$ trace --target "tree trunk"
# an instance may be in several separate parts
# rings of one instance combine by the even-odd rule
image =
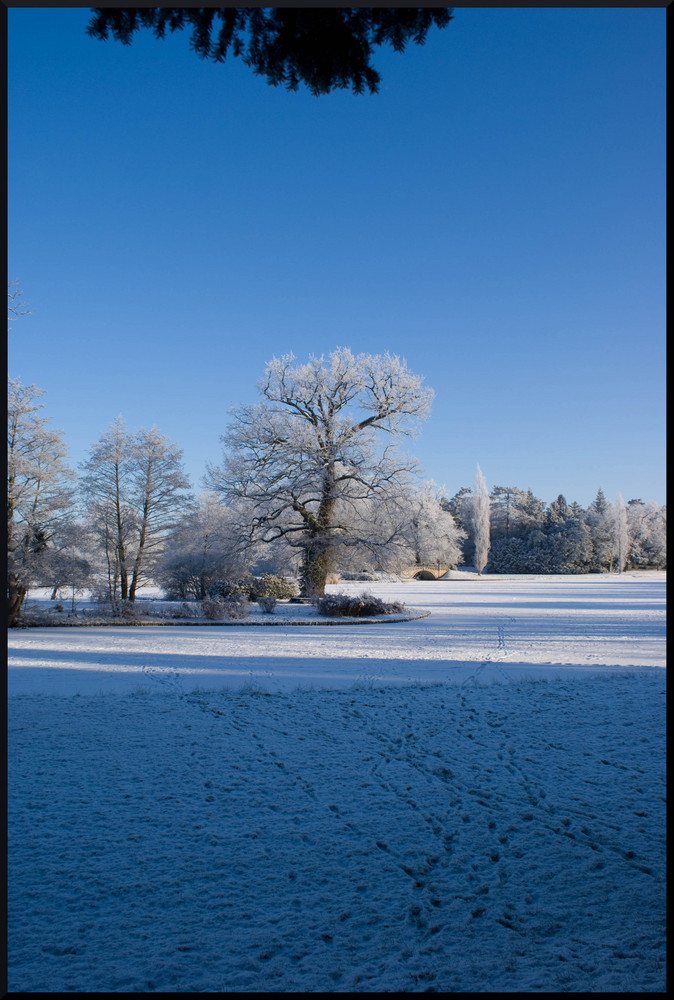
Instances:
[[[26,589],[14,575],[10,575],[8,583],[8,626],[12,626],[19,620],[23,603],[27,593]]]
[[[333,570],[333,553],[331,547],[327,545],[326,540],[321,538],[314,538],[309,541],[304,549],[300,579],[300,591],[302,597],[323,597],[328,576]]]
[[[300,576],[300,592],[302,597],[320,597],[324,596],[328,575],[334,571],[334,549],[330,541],[329,531],[313,531],[303,546],[302,562]]]
[[[303,556],[300,583],[302,597],[324,597],[327,576],[334,570],[334,550],[330,542],[330,532],[333,522],[335,507],[332,471],[328,469],[325,474],[323,485],[323,494],[317,515],[312,521],[308,537],[303,547]]]

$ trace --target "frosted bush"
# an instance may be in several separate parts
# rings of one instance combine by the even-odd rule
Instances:
[[[341,593],[332,595],[326,595],[317,601],[317,609],[320,614],[328,616],[363,617],[392,614],[404,611],[404,605],[397,602],[387,603],[371,594],[364,592],[357,596],[352,596]]]
[[[219,599],[207,599],[201,602],[201,609],[204,616],[205,617],[211,620],[222,620],[226,617],[224,601]]]
[[[272,597],[276,599],[290,599],[298,594],[299,589],[296,583],[288,580],[283,577],[270,574],[266,574],[256,581],[256,596],[261,597]]]
[[[261,597],[274,597],[281,600],[290,598],[298,594],[298,586],[282,577],[271,574],[265,574],[260,578],[252,577],[228,580],[219,580],[214,582],[209,589],[209,597],[226,599],[235,595],[242,595],[253,601]]]
[[[248,613],[248,602],[244,595],[239,594],[235,594],[225,598],[207,599],[201,602],[201,609],[204,616],[212,620],[228,620],[245,618]]]
[[[227,619],[238,619],[245,618],[248,614],[248,601],[245,595],[239,594],[235,594],[223,601],[224,609],[224,617]]]

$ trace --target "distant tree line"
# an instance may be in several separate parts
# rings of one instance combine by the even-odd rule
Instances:
[[[548,505],[531,492],[512,486],[494,486],[489,495],[489,550],[483,567],[485,573],[533,573],[554,574],[620,572],[627,569],[666,568],[666,507],[637,498],[624,502],[619,495],[612,504],[600,488],[591,504],[585,509],[575,501],[570,503],[561,494]],[[462,487],[451,499],[443,498],[442,503],[465,534],[461,542],[463,563],[476,566],[476,520],[474,515],[476,496],[475,487]]]
[[[345,347],[301,365],[290,355],[271,360],[259,385],[260,403],[239,408],[222,439],[226,450],[220,465],[208,467],[203,495],[195,498],[183,468],[182,451],[155,428],[129,431],[120,416],[98,440],[77,473],[68,467],[62,433],[51,429],[42,414],[41,390],[10,378],[8,397],[8,598],[10,625],[18,620],[29,588],[39,586],[72,596],[86,588],[119,612],[133,603],[142,583],[156,583],[172,598],[204,600],[216,584],[252,573],[297,578],[303,595],[319,598],[335,574],[357,578],[382,571],[397,573],[417,567],[455,568],[463,562],[487,573],[564,573],[613,572],[666,565],[666,508],[640,499],[608,501],[600,488],[587,510],[560,495],[550,504],[517,487],[495,485],[490,494],[479,466],[472,489],[465,487],[448,500],[433,483],[422,483],[415,460],[398,453],[395,442],[428,414],[433,393],[396,355],[355,355]]]

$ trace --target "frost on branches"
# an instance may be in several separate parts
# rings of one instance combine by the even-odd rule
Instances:
[[[10,379],[8,384],[7,535],[8,557],[7,567],[8,624],[13,625],[18,620],[28,589],[40,574],[55,535],[73,515],[74,475],[65,462],[66,452],[61,433],[50,429],[47,420],[39,416],[43,391],[35,386],[24,386],[19,379]]]
[[[472,508],[475,543],[475,564],[478,574],[481,574],[487,563],[490,544],[490,500],[484,475],[478,465],[476,471],[473,488]]]
[[[281,539],[300,554],[300,580],[303,596],[322,596],[328,575],[339,565],[340,552],[359,546],[373,552],[395,544],[407,528],[417,462],[396,452],[396,438],[411,435],[419,420],[428,417],[433,394],[398,356],[358,354],[341,347],[326,358],[312,356],[306,364],[298,364],[291,353],[271,360],[259,385],[262,402],[235,410],[228,432],[222,437],[226,451],[222,466],[208,468],[207,484],[241,513],[241,531],[252,539],[272,542]]]

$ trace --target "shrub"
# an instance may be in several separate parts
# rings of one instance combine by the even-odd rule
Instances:
[[[237,595],[244,595],[250,602],[262,597],[274,597],[278,600],[289,599],[298,593],[297,585],[282,577],[271,574],[265,574],[260,578],[250,577],[233,580],[220,580],[213,583],[209,589],[209,597],[215,599],[220,598],[225,599]]]
[[[257,598],[257,602],[264,614],[270,614],[274,613],[277,598],[273,596],[262,596]]]
[[[244,595],[249,598],[253,578],[243,579],[219,580],[214,582],[209,588],[208,593],[210,599],[221,600],[234,596]]]
[[[298,594],[299,590],[295,582],[289,581],[283,577],[270,574],[264,574],[260,579],[255,581],[257,588],[257,597],[272,597],[278,600],[290,599]]]
[[[212,599],[208,598],[201,602],[201,609],[204,616],[205,617],[211,620],[221,620],[225,618],[225,608],[224,601],[220,599]]]
[[[352,596],[341,593],[337,594],[326,595],[317,601],[317,609],[320,614],[328,616],[362,617],[378,615],[394,614],[404,611],[404,605],[398,602],[388,603],[370,594],[364,592],[357,596]]]
[[[234,594],[223,602],[225,607],[225,618],[230,619],[238,619],[245,618],[248,613],[248,601],[245,595],[241,594]]]
[[[106,585],[101,585],[91,590],[90,598],[93,603],[104,605],[106,604],[110,605],[111,601],[110,588]]]
[[[170,614],[171,617],[179,619],[187,619],[195,617],[195,610],[191,605],[184,601],[179,608],[175,608]]]
[[[244,595],[240,594],[233,594],[228,597],[223,599],[207,599],[200,603],[204,616],[212,620],[226,620],[246,618],[248,611],[248,602]]]

